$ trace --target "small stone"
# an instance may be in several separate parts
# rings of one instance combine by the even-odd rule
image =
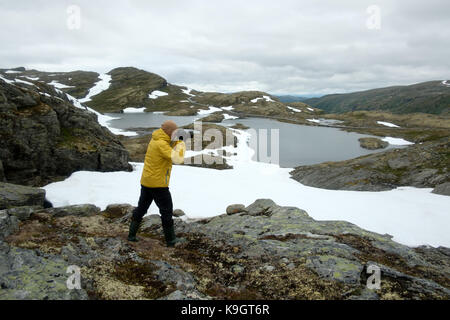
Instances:
[[[76,216],[92,216],[97,214],[100,213],[100,208],[96,207],[95,205],[86,204],[84,205],[77,205],[55,208],[51,208],[47,210],[50,213],[55,217]]]
[[[129,204],[110,204],[112,205],[108,205],[104,212],[105,216],[109,218],[115,219],[116,218],[120,218],[124,216],[132,211],[134,207]]]
[[[242,204],[234,204],[227,207],[226,212],[229,215],[233,215],[238,213],[245,212],[245,206]]]
[[[149,215],[144,217],[141,224],[140,230],[145,232],[146,231],[149,229],[155,228],[159,228],[161,225],[161,219],[159,215],[153,214],[154,215]]]
[[[173,212],[173,216],[176,217],[178,217],[185,216],[185,212],[183,210],[179,209],[175,209]]]
[[[283,258],[279,261],[285,264],[288,264],[290,262],[289,259],[288,259],[284,257],[285,258]]]
[[[295,268],[295,264],[294,263],[290,263],[285,267],[290,270],[296,269]]]
[[[244,267],[240,265],[234,265],[231,267],[231,271],[235,274],[239,274],[243,272],[244,271]]]
[[[246,210],[250,216],[271,216],[273,212],[271,211],[277,206],[273,200],[269,199],[258,199],[252,204],[247,207],[246,206]]]
[[[261,268],[263,271],[271,272],[275,270],[275,267],[270,265],[266,265]]]

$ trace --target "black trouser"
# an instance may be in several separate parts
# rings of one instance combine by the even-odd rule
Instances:
[[[159,209],[162,223],[163,227],[169,227],[173,226],[173,205],[171,195],[168,187],[164,188],[148,188],[144,186],[141,186],[141,192],[138,204],[138,207],[134,209],[133,214],[133,220],[140,222],[145,214],[146,214],[153,200],[154,200]]]

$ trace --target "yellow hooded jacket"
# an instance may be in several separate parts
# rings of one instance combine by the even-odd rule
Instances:
[[[172,163],[179,164],[183,163],[186,146],[183,141],[172,142],[170,137],[161,129],[154,131],[146,153],[144,167],[141,179],[141,185],[150,188],[161,188],[169,186]]]

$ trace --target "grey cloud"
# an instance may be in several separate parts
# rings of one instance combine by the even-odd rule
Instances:
[[[450,51],[448,44],[450,24],[447,14],[450,10],[450,2],[445,0],[377,1],[382,13],[381,30],[368,30],[366,8],[374,2],[365,0],[279,1],[175,1],[90,1],[84,0],[51,2],[42,0],[18,1],[0,0],[0,36],[2,40],[0,51],[1,67],[23,66],[54,71],[66,71],[80,69],[104,72],[118,66],[134,66],[160,74],[173,83],[188,85],[200,90],[231,91],[255,89],[276,93],[298,94],[344,92],[398,84],[408,84],[424,81],[449,78],[450,64],[448,58]],[[81,10],[82,26],[81,30],[70,30],[66,27],[67,7],[73,3],[78,4]]]

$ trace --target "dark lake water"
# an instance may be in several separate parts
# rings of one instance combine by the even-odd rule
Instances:
[[[358,139],[362,137],[371,137],[371,135],[366,135],[343,131],[336,128],[300,125],[285,123],[270,119],[258,118],[250,118],[246,119],[227,120],[223,123],[241,123],[253,129],[267,129],[267,141],[271,141],[270,129],[279,129],[279,150],[280,166],[289,168],[301,165],[307,165],[320,163],[328,161],[338,161],[350,159],[375,152],[360,147]],[[394,148],[390,145],[384,150]],[[270,155],[270,147],[268,152]]]
[[[279,140],[279,163],[281,167],[290,168],[301,165],[308,165],[320,163],[328,161],[338,161],[345,160],[377,152],[361,148],[358,139],[362,137],[370,137],[370,135],[366,135],[350,132],[346,132],[336,128],[299,125],[285,123],[270,119],[258,118],[245,118],[247,119],[225,120],[220,125],[231,126],[236,123],[241,123],[251,128],[256,130],[256,134],[260,134],[260,129],[266,129],[267,133],[268,149],[266,154],[271,155],[271,129],[278,130]],[[192,123],[196,119],[204,116],[174,117],[164,116],[163,114],[145,113],[129,114],[107,114],[110,116],[119,118],[108,123],[115,128],[124,129],[136,127],[159,127],[163,121],[170,119],[174,121],[180,126]],[[254,160],[260,161],[264,161],[264,158],[255,157]],[[389,145],[387,149],[378,150],[381,151],[394,148],[394,146]]]

